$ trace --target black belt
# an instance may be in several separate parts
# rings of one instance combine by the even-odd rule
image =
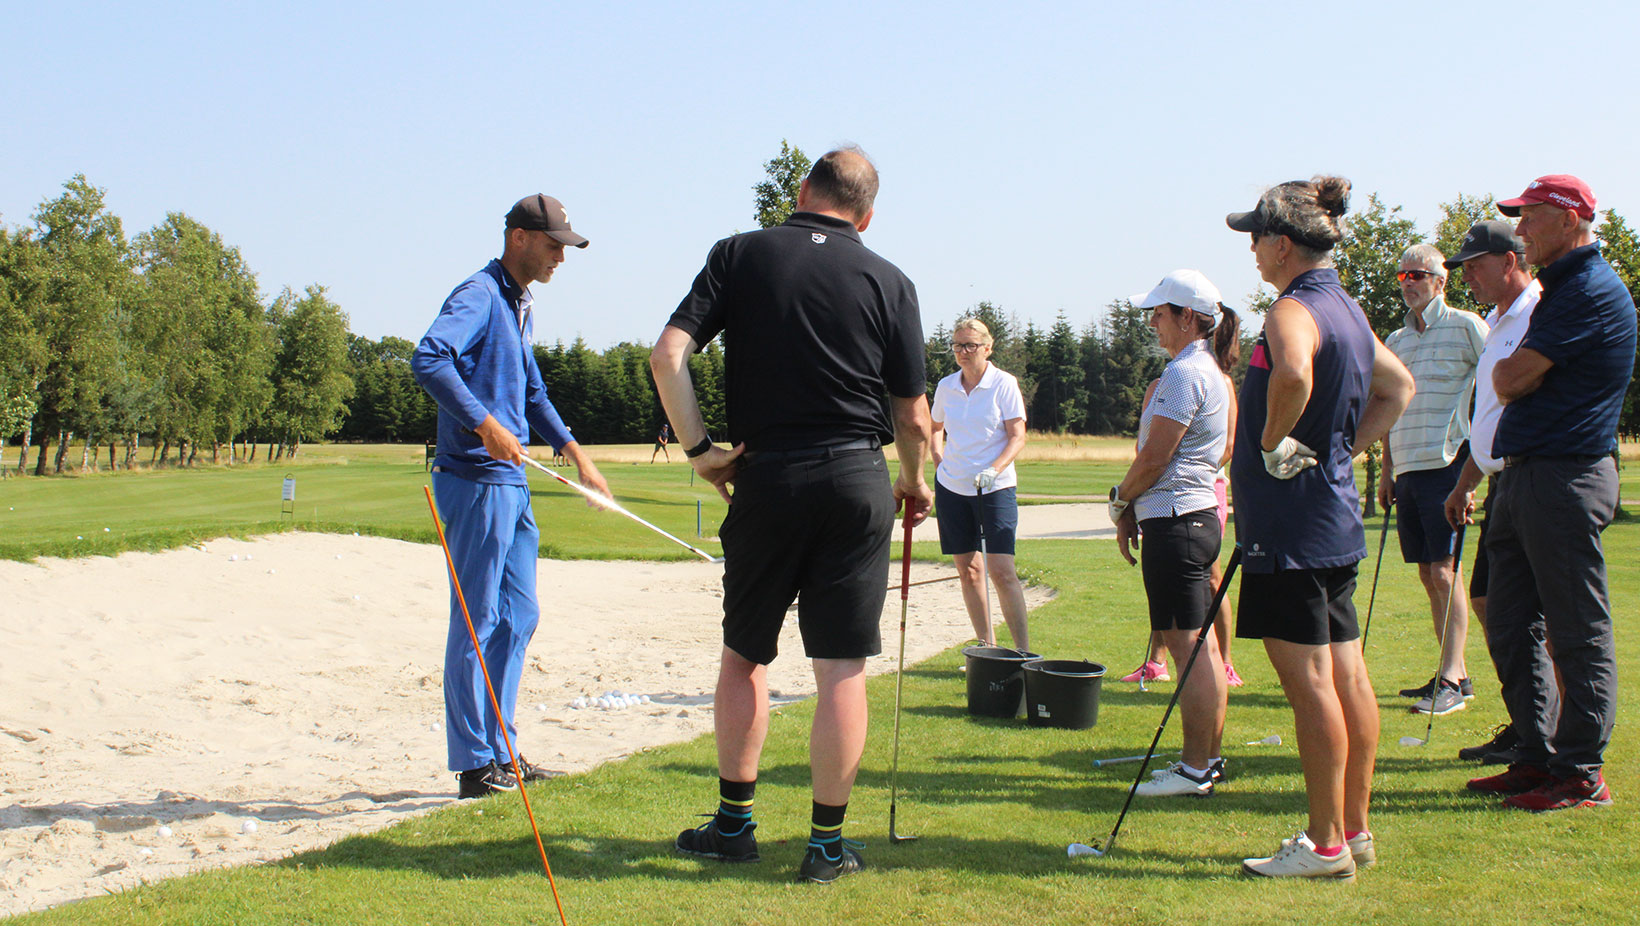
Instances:
[[[1608,457],[1608,454],[1584,454],[1580,455],[1540,455],[1506,456],[1503,463],[1506,468],[1519,466],[1531,462],[1567,462],[1587,465],[1596,463]]]
[[[792,462],[828,459],[847,453],[880,449],[882,443],[876,438],[864,438],[847,442],[799,449],[764,451],[745,451],[741,457],[748,462]]]

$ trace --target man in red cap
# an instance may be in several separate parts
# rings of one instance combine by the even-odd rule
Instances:
[[[1501,774],[1469,781],[1469,789],[1505,796],[1505,806],[1539,812],[1612,803],[1601,771],[1615,718],[1616,665],[1606,571],[1600,534],[1613,518],[1619,494],[1615,466],[1616,428],[1636,354],[1636,310],[1631,296],[1594,242],[1595,198],[1585,182],[1570,175],[1550,175],[1534,180],[1520,197],[1499,202],[1500,212],[1520,219],[1516,232],[1524,240],[1527,262],[1537,266],[1543,295],[1515,352],[1494,366],[1493,385],[1502,408],[1490,454],[1504,462],[1485,540],[1489,564],[1487,639],[1518,742],[1518,759]],[[1558,668],[1564,691],[1557,691],[1553,670]]]

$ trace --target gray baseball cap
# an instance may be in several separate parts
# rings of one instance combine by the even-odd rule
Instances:
[[[1509,223],[1499,220],[1484,220],[1475,224],[1467,233],[1461,244],[1457,253],[1442,263],[1448,270],[1456,269],[1467,261],[1484,254],[1513,252],[1519,255],[1525,255],[1525,243],[1517,236]]]
[[[522,199],[515,204],[506,216],[506,229],[518,228],[543,231],[566,246],[585,248],[589,243],[588,239],[571,230],[566,210],[558,199],[542,194],[536,194]]]

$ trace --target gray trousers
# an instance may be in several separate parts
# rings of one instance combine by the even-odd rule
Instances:
[[[1609,742],[1616,712],[1616,664],[1605,562],[1600,534],[1612,520],[1618,500],[1618,480],[1613,459],[1607,458],[1535,457],[1502,470],[1485,538],[1490,569],[1487,597],[1486,637],[1514,730],[1521,737],[1520,761],[1565,778],[1590,778],[1601,768],[1603,751]],[[1564,688],[1564,700],[1557,691],[1553,668],[1559,668]]]

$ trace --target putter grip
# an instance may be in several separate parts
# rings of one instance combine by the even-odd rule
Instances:
[[[911,557],[911,548],[913,529],[908,515],[904,522],[901,595],[902,601],[907,600],[910,581]]]

